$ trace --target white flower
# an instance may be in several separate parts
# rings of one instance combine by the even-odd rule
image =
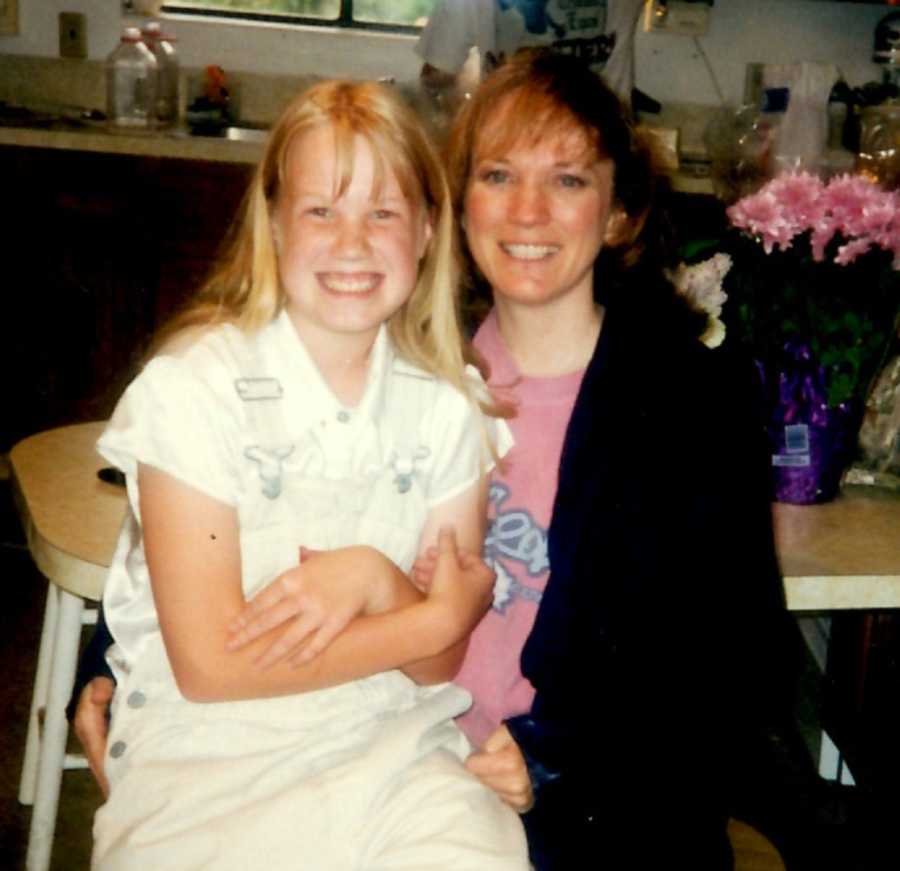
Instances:
[[[672,282],[679,294],[686,298],[691,307],[708,316],[708,325],[701,339],[708,347],[713,348],[721,344],[725,336],[725,326],[719,318],[727,297],[722,288],[722,282],[732,265],[731,256],[719,252],[708,260],[692,265],[680,263],[674,272],[667,271],[667,276]]]

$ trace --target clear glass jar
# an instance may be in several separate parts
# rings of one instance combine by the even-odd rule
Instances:
[[[156,117],[160,126],[169,126],[177,122],[179,106],[179,85],[180,65],[173,38],[162,31],[160,23],[152,20],[143,27],[142,34],[145,44],[153,54],[157,62],[158,74],[156,108]]]
[[[107,113],[111,129],[137,131],[153,129],[155,124],[157,93],[158,64],[153,54],[143,42],[140,30],[135,27],[127,27],[123,30],[119,46],[106,59],[107,95]]]

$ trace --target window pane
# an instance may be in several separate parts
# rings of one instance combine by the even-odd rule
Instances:
[[[173,7],[199,7],[251,13],[290,15],[336,20],[340,9],[340,0],[174,0]]]
[[[433,6],[433,0],[353,0],[353,18],[358,21],[423,26]]]

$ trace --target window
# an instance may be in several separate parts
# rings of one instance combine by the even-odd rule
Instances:
[[[168,13],[184,13],[277,22],[381,29],[397,31],[412,30],[422,26],[430,13],[434,0],[166,0],[163,9]]]

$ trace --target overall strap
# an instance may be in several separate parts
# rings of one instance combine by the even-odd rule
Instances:
[[[409,491],[418,466],[431,455],[430,448],[421,440],[420,431],[422,421],[436,400],[438,382],[434,377],[400,360],[395,360],[386,390],[385,413],[393,434],[394,449],[389,461],[395,475],[394,482],[400,494]]]
[[[270,499],[276,499],[281,493],[282,463],[295,449],[288,435],[284,417],[284,391],[281,382],[276,378],[266,374],[267,370],[254,337],[246,337],[234,349],[240,375],[235,380],[235,388],[246,412],[246,420],[254,441],[245,449],[245,457],[258,464],[263,493]]]

